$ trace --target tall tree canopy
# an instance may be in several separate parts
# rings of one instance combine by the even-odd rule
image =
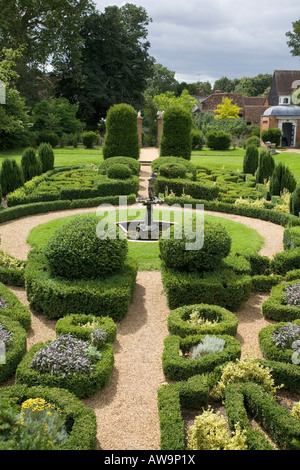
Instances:
[[[272,80],[272,74],[259,74],[254,77],[244,77],[240,79],[231,79],[224,77],[215,81],[214,85],[214,89],[220,89],[224,92],[231,93],[241,93],[245,96],[251,96],[253,97],[263,95],[267,88],[271,86]]]
[[[95,128],[101,118],[105,117],[110,106],[119,103],[127,103],[136,108],[141,107],[143,103],[143,93],[147,85],[147,79],[151,74],[153,59],[148,52],[150,44],[147,40],[147,26],[151,20],[144,8],[129,4],[119,7],[115,6],[107,7],[103,13],[94,13],[87,18],[81,32],[84,42],[81,51],[81,62],[79,66],[70,58],[61,62],[57,70],[57,80],[56,95],[67,97],[70,101],[79,103],[79,115],[87,124],[88,128]]]
[[[292,23],[293,27],[293,30],[286,33],[286,36],[290,39],[287,43],[288,45],[291,49],[291,54],[294,56],[300,56],[300,18],[296,21]]]

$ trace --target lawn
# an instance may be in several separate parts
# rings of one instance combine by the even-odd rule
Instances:
[[[205,215],[205,220],[209,222],[221,223],[227,230],[232,240],[232,252],[248,253],[253,252],[257,252],[263,244],[263,239],[256,230],[250,228],[240,223],[210,215]],[[155,270],[161,270],[161,265],[159,257],[158,242],[139,242],[129,241],[129,256],[137,260],[140,271]],[[44,223],[32,229],[28,236],[27,241],[32,247],[39,248],[43,247],[51,235],[64,223],[74,216],[68,216]],[[146,211],[142,210],[139,214],[128,216],[128,220],[143,219]],[[154,211],[154,218],[162,218],[167,219],[164,215],[164,211],[160,211],[160,216],[158,212]],[[122,214],[122,220],[126,220],[126,215]],[[95,213],[90,213],[90,216],[95,216]],[[119,216],[117,211],[117,221]],[[171,215],[170,220],[174,220]]]

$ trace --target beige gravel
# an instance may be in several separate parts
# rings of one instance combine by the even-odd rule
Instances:
[[[168,333],[166,324],[169,311],[162,290],[161,272],[138,272],[137,282],[134,297],[127,316],[117,326],[117,339],[114,344],[115,366],[108,386],[90,398],[83,400],[85,404],[96,411],[98,426],[98,448],[109,450],[159,450],[160,437],[157,410],[157,390],[166,380],[162,371],[161,358],[164,340]],[[95,211],[95,207],[88,209],[68,210],[36,215],[1,224],[0,233],[2,248],[17,258],[26,259],[30,247],[25,241],[32,227],[60,217]],[[262,302],[269,296],[266,294],[254,294],[237,313],[239,320],[237,339],[242,342],[242,357],[246,355],[248,351],[252,352],[258,357],[262,357],[258,345],[258,331],[269,323],[263,317],[261,311]],[[257,230],[266,239],[261,253],[271,257],[282,249],[283,228],[271,223],[234,215],[212,212],[207,213],[241,222]],[[28,349],[35,343],[55,338],[55,320],[49,320],[32,312],[32,326],[28,332]],[[146,179],[150,168],[143,165],[141,169],[141,181],[140,194],[145,194],[147,187]],[[11,288],[23,304],[28,305],[24,288]],[[143,156],[145,161],[156,157],[155,151],[151,150]],[[14,383],[12,379],[3,385]]]

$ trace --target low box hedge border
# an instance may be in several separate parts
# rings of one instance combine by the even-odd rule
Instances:
[[[183,354],[191,350],[192,347],[197,345],[206,335],[194,335],[183,338],[175,335],[171,335],[165,338],[162,359],[162,363],[163,371],[166,377],[171,380],[185,380],[195,375],[209,373],[213,371],[218,366],[224,363],[235,360],[240,358],[241,354],[241,344],[234,337],[227,335],[214,335],[225,340],[225,345],[223,351],[204,355],[196,359],[192,359],[186,358],[180,355],[180,349]]]
[[[0,311],[1,315],[6,316],[15,321],[19,322],[22,327],[26,330],[30,329],[31,323],[31,313],[29,309],[19,301],[15,294],[8,289],[3,283],[0,283],[0,296],[5,300],[7,304],[7,308],[2,308]]]
[[[0,322],[6,330],[12,333],[10,345],[5,349],[5,361],[0,366],[0,383],[4,382],[12,376],[15,372],[18,365],[22,359],[26,352],[27,346],[27,339],[26,330],[21,326],[19,322],[13,320],[6,316],[0,315]]]
[[[264,360],[258,359],[257,361],[264,367],[271,369],[271,374],[274,380],[275,385],[278,386],[284,384],[284,388],[291,392],[300,393],[300,368],[292,364],[276,361],[265,359]]]
[[[66,442],[55,448],[55,450],[96,450],[97,444],[97,425],[96,416],[94,410],[85,406],[80,399],[65,389],[39,386],[31,387],[24,385],[12,385],[14,386],[0,388],[0,397],[14,401],[16,399],[20,407],[23,402],[28,399],[41,398],[48,402],[53,404],[61,410],[66,421],[67,425],[70,429],[69,437]]]
[[[163,385],[158,389],[157,394],[158,411],[160,428],[160,450],[185,450],[184,425],[181,412],[181,407],[192,409],[200,409],[208,405],[209,393],[209,389],[206,377],[202,375],[197,375],[190,378],[186,381],[178,382],[175,384],[167,384]]]
[[[19,287],[23,287],[25,284],[25,270],[23,269],[13,268],[9,268],[4,266],[0,266],[0,282],[7,285]]]
[[[230,269],[221,269],[201,274],[197,273],[188,273],[167,269],[162,262],[162,278],[164,290],[166,295],[169,308],[172,310],[185,305],[201,304],[202,303],[216,305],[223,307],[233,312],[238,310],[245,301],[249,299],[252,291],[252,281],[250,275],[237,275]]]
[[[89,314],[97,316],[103,316],[103,312],[115,321],[119,321],[127,315],[128,309],[131,302],[135,286],[137,271],[137,264],[135,261],[128,259],[124,268],[118,273],[101,280],[78,280],[68,281],[59,277],[52,277],[44,253],[37,250],[31,250],[28,257],[25,273],[26,281],[26,293],[31,306],[37,314],[43,314],[50,318],[60,318],[72,314]]]
[[[91,327],[82,327],[81,324],[85,325],[90,322],[97,321],[97,324],[99,324],[99,328],[103,329],[107,336],[105,342],[110,343],[114,342],[116,338],[116,325],[114,321],[109,317],[97,317],[93,315],[79,314],[75,314],[73,315],[68,315],[59,319],[56,323],[55,330],[57,336],[60,335],[70,334],[78,339],[85,341],[90,341],[92,329]]]
[[[25,384],[28,386],[37,386],[62,388],[68,390],[79,398],[85,398],[93,396],[96,392],[105,387],[109,382],[114,364],[114,352],[111,344],[104,344],[99,350],[102,355],[101,359],[95,363],[94,368],[89,374],[71,374],[64,377],[55,375],[48,373],[41,373],[31,367],[31,363],[36,353],[52,341],[47,341],[34,344],[26,354],[18,366],[16,372],[16,384]]]
[[[296,281],[285,282],[273,287],[270,293],[270,297],[263,303],[262,308],[262,312],[263,316],[267,319],[283,322],[292,321],[300,318],[300,307],[284,304],[284,295],[283,291],[288,285],[292,285],[300,281],[300,280],[294,280]]]
[[[292,364],[291,358],[294,351],[291,349],[284,349],[277,346],[276,345],[273,340],[273,334],[281,328],[287,325],[287,322],[281,322],[274,325],[269,325],[261,329],[258,336],[259,340],[259,346],[262,353],[265,359],[287,363]],[[294,324],[300,326],[300,319],[292,322]],[[298,365],[294,365],[294,367],[298,368]]]
[[[155,192],[158,197],[161,194],[165,195],[166,193],[173,192],[178,198],[184,194],[191,196],[193,198],[205,199],[211,201],[217,198],[219,193],[219,186],[211,184],[206,184],[202,182],[193,181],[188,179],[174,179],[158,176],[155,183]]]
[[[167,321],[167,324],[170,334],[185,337],[189,335],[206,334],[226,335],[235,336],[237,332],[238,323],[238,319],[236,315],[228,310],[216,305],[202,304],[195,304],[181,307],[177,309],[170,311]],[[214,325],[207,325],[203,324],[199,325],[195,325],[188,322],[190,314],[196,311],[205,319],[212,321],[217,321],[218,323]]]
[[[269,291],[273,288],[271,287],[278,285],[283,279],[282,275],[278,275],[274,274],[275,275],[258,275],[252,276],[252,291],[255,292],[264,292]]]
[[[300,450],[300,424],[299,420],[292,416],[287,408],[278,404],[276,400],[259,385],[251,382],[240,384],[231,384],[226,387],[225,396],[226,412],[230,427],[233,431],[235,423],[239,422],[242,428],[246,430],[248,438],[250,425],[249,426],[247,414],[254,418],[264,429],[275,443],[280,446],[281,450]],[[253,430],[250,435],[250,446],[251,450],[268,450],[266,439],[260,431],[255,433],[255,439],[253,439]]]

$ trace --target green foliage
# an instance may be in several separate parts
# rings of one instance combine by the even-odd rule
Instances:
[[[288,167],[283,164],[282,162],[278,162],[274,170],[270,179],[270,192],[271,196],[275,195],[280,196],[284,190],[288,190],[292,194],[296,188],[297,183],[295,178]]]
[[[191,112],[193,108],[197,103],[197,100],[190,95],[187,89],[181,91],[180,96],[175,96],[175,92],[168,91],[159,95],[154,96],[153,101],[158,111],[165,111],[171,107],[180,107],[186,111]]]
[[[20,167],[16,162],[15,159],[5,158],[2,164],[0,176],[1,187],[3,196],[5,196],[20,187],[24,185],[24,180],[23,173]]]
[[[19,301],[15,294],[7,287],[2,283],[0,283],[0,295],[5,301],[8,307],[1,309],[1,316],[5,316],[14,321],[18,322],[23,328],[27,330],[31,325],[31,314],[29,309]]]
[[[48,241],[45,248],[45,255],[48,261],[51,272],[56,276],[60,276],[67,279],[87,279],[102,278],[110,275],[120,270],[124,267],[128,249],[127,240],[118,238],[118,233],[104,234],[97,232],[98,228],[99,220],[85,215],[80,215],[75,218],[67,222],[54,233],[54,234]]]
[[[222,99],[222,103],[217,105],[217,107],[215,111],[214,110],[215,116],[215,118],[220,120],[225,119],[238,119],[241,109],[237,104],[232,102],[233,100],[227,97],[223,97]]]
[[[169,157],[160,157],[152,161],[151,166],[152,171],[154,171],[158,173],[160,172],[160,166],[165,164],[170,166],[170,167],[174,165],[183,165],[186,169],[187,176],[191,178],[193,181],[196,180],[197,172],[196,166],[192,163],[184,158],[176,157],[171,157],[173,156]]]
[[[300,186],[297,186],[291,196],[290,201],[290,213],[298,217],[299,217],[300,211]]]
[[[253,135],[249,137],[246,141],[246,147],[254,145],[257,147],[260,147],[260,137],[255,135]]]
[[[172,156],[184,158],[190,161],[191,155],[191,137],[192,121],[191,112],[179,106],[170,106],[165,112],[163,116],[163,131],[160,144],[160,157],[165,157]]]
[[[130,169],[132,174],[136,176],[139,176],[140,170],[140,162],[132,158],[128,157],[120,156],[116,156],[118,157],[112,157],[106,160],[105,160],[99,164],[99,173],[102,174],[107,174],[109,167],[116,164],[120,164],[128,166]]]
[[[278,147],[280,146],[280,142],[281,136],[282,134],[280,129],[276,128],[269,128],[271,129],[266,129],[262,131],[261,136],[262,140],[264,143],[268,142],[275,143],[277,148]]]
[[[34,107],[32,112],[33,122],[33,130],[39,132],[46,132],[53,133],[60,137],[64,134],[73,134],[80,133],[83,128],[83,124],[77,119],[76,115],[78,111],[78,105],[72,104],[65,98],[53,98],[49,100],[40,100]]]
[[[204,145],[204,139],[203,135],[201,131],[193,127],[191,130],[191,137],[192,141],[191,142],[191,146],[192,150],[202,150],[202,149]]]
[[[12,376],[15,372],[18,365],[26,352],[27,342],[27,337],[25,329],[22,327],[18,321],[12,319],[5,315],[2,315],[2,310],[1,308],[0,323],[7,331],[11,333],[11,340],[8,346],[5,347],[5,362],[1,362],[0,375],[0,383],[4,382]]]
[[[30,180],[34,177],[41,174],[42,172],[42,164],[40,160],[36,155],[36,151],[32,148],[28,148],[23,152],[21,160],[21,166],[23,173],[25,182]]]
[[[96,133],[92,131],[89,131],[82,134],[82,139],[83,145],[87,148],[93,148],[93,146],[97,143],[98,139],[98,137]]]
[[[38,156],[42,164],[42,172],[44,173],[54,168],[54,153],[52,148],[51,145],[46,143],[41,143],[38,149]]]
[[[106,133],[103,146],[103,158],[105,159],[122,155],[123,156],[133,158],[137,160],[139,159],[139,146],[137,126],[137,114],[132,106],[125,104],[119,104],[111,107],[107,113],[106,128]]]
[[[177,178],[173,179],[158,176],[155,183],[155,190],[156,194],[162,194],[168,196],[168,194],[172,192],[175,196],[179,197],[184,195],[189,196],[195,199],[202,200],[207,200],[211,201],[217,198],[219,192],[219,188],[217,185],[213,185],[187,179],[181,179]]]
[[[192,359],[197,359],[203,355],[211,354],[215,353],[220,352],[222,351],[225,345],[225,340],[219,337],[212,335],[207,335],[193,348],[192,353]]]
[[[297,227],[286,227],[284,231],[283,238],[284,250],[289,250],[300,247],[300,227],[295,226]]]
[[[224,131],[218,130],[214,131],[211,131],[206,133],[206,139],[207,145],[210,149],[217,150],[226,150],[230,148],[231,142],[231,135],[228,133]]]
[[[284,275],[289,271],[300,268],[300,248],[296,247],[294,249],[277,253],[272,260],[271,264],[271,268],[274,273]]]
[[[275,334],[282,328],[287,326],[290,323],[284,322],[280,322],[275,325],[269,325],[263,328],[259,332],[259,346],[265,359],[287,363],[291,363],[291,359],[293,351],[289,345],[285,348],[279,346],[275,344],[273,336]],[[296,325],[300,327],[300,319],[294,320],[291,324]]]
[[[256,145],[249,145],[251,144],[247,145],[247,146],[243,162],[243,172],[247,174],[248,173],[254,175],[258,167],[259,153],[258,149]]]
[[[166,164],[162,164],[159,168],[159,174],[163,177],[172,179],[174,178],[178,178],[185,179],[187,170],[185,166],[181,164],[170,164],[164,163]]]
[[[56,323],[55,330],[57,336],[61,334],[67,334],[69,333],[73,336],[84,341],[90,341],[92,331],[97,328],[101,328],[106,334],[105,342],[114,342],[116,338],[116,325],[112,318],[104,316],[98,316],[83,314],[77,314],[75,315],[68,315],[65,317],[59,319]]]
[[[55,132],[51,131],[47,131],[41,130],[43,131],[38,132],[37,137],[37,145],[41,145],[43,143],[48,143],[53,148],[54,148],[58,145],[59,141],[59,137],[58,136]]]
[[[260,152],[258,166],[256,174],[256,183],[260,183],[262,184],[271,177],[275,167],[275,163],[274,159],[271,155],[269,151],[268,153],[265,149]]]
[[[107,170],[107,174],[108,178],[113,179],[118,179],[125,180],[131,177],[132,175],[130,167],[125,164],[120,163],[116,163],[116,164],[109,166]]]
[[[289,39],[287,42],[288,47],[292,50],[290,51],[293,56],[299,56],[300,54],[300,19],[298,19],[298,20],[292,23],[293,29],[292,27],[292,31],[287,32],[286,35]]]
[[[284,289],[288,286],[292,285],[298,281],[296,280],[293,281],[283,282],[278,285],[274,286],[271,290],[270,297],[263,303],[262,308],[262,313],[265,318],[279,322],[286,321],[293,321],[300,318],[300,309],[298,306],[290,305],[286,304],[285,300]]]

